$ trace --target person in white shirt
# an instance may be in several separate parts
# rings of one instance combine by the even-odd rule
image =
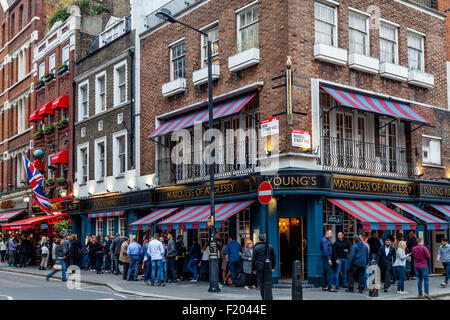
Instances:
[[[2,239],[1,237],[0,242],[0,249],[1,261],[2,263],[5,262],[6,251],[7,249],[6,243],[3,237]]]
[[[154,234],[148,246],[147,254],[151,256],[151,268],[152,269],[151,274],[151,286],[155,286],[155,274],[157,270],[158,286],[164,286],[163,279],[163,272],[162,259],[164,255],[164,247],[162,243],[158,240],[160,235]]]

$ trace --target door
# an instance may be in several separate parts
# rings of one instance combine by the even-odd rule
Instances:
[[[432,232],[431,230],[431,235],[432,265],[432,269],[434,273],[442,273],[442,275],[445,271],[442,263],[436,261],[439,248],[441,244],[441,240],[446,236],[446,231],[442,230],[433,230]]]
[[[306,246],[306,233],[304,219],[305,218],[302,217],[298,218],[279,218],[279,237],[280,271],[281,278],[292,278],[292,265],[294,260],[300,260],[302,263],[302,273],[305,273],[304,267],[306,264],[304,260],[306,256],[305,252]]]

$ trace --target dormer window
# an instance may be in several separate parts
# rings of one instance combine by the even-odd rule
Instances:
[[[116,17],[111,17],[106,26],[104,31],[100,34],[100,38],[101,40],[99,46],[100,47],[101,47],[109,43],[124,34],[126,30],[126,18],[120,19]]]

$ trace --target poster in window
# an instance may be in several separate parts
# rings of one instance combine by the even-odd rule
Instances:
[[[292,129],[291,131],[292,137],[292,146],[297,147],[308,149],[312,148],[311,147],[311,136],[310,132]]]

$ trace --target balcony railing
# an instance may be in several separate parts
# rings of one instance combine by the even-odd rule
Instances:
[[[248,141],[216,147],[216,159],[214,168],[215,178],[226,178],[236,176],[243,176],[255,172],[258,163],[256,150],[258,149],[257,140],[248,140]],[[210,176],[210,166],[204,160],[205,151],[198,153],[191,152],[184,155],[182,163],[178,164],[170,157],[159,159],[157,162],[158,166],[155,184],[160,185],[168,185],[172,184],[185,183],[208,180]]]
[[[420,4],[420,5],[424,6],[434,9],[438,8],[436,6],[436,0],[409,0],[409,2]]]
[[[330,137],[323,137],[321,143],[321,152],[322,156],[320,160],[324,170],[368,175],[398,177],[413,177],[414,167],[411,158],[411,150],[409,149],[392,147],[387,145],[341,139]]]
[[[147,14],[145,27],[148,29],[152,28],[159,24],[163,22],[163,20],[159,19],[155,14],[163,8],[169,9],[171,12],[173,16],[190,7],[202,0],[172,0],[163,6],[154,11],[148,15]]]

